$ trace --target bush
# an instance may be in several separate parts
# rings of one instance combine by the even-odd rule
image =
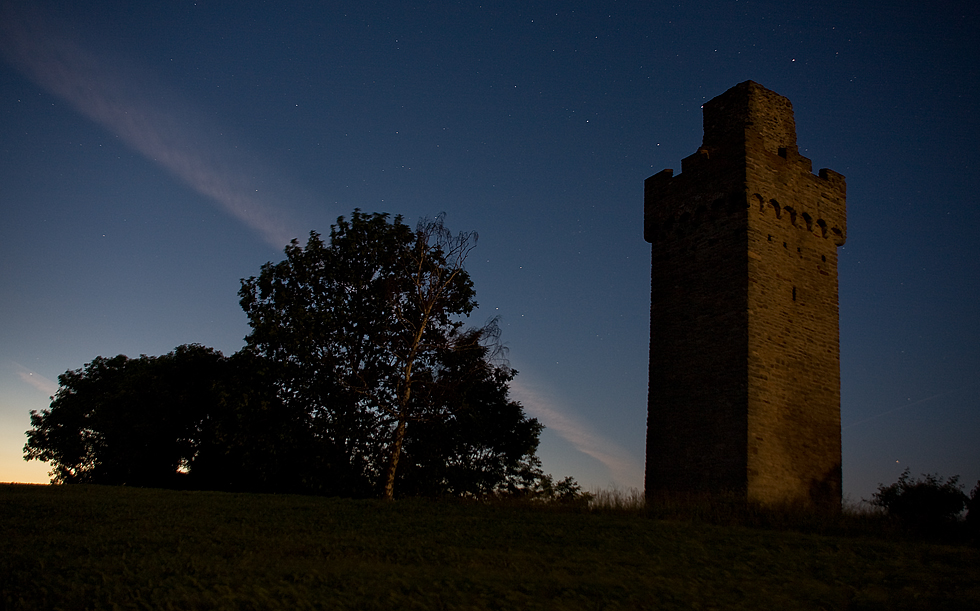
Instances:
[[[945,480],[937,475],[923,475],[924,479],[913,481],[910,476],[910,469],[906,469],[895,483],[889,486],[880,484],[870,503],[886,510],[889,515],[896,517],[904,523],[919,530],[930,530],[955,521],[969,501],[958,481],[959,477],[955,476]]]
[[[529,503],[540,506],[585,508],[595,496],[591,493],[583,491],[581,486],[574,478],[570,476],[556,482],[551,474],[545,474],[540,467],[540,459],[534,456],[529,459],[525,459],[522,470],[516,476],[512,476],[505,486],[501,486],[491,494],[486,496],[483,500],[511,503]]]

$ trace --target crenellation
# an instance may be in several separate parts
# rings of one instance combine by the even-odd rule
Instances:
[[[644,188],[644,238],[652,243],[650,384],[646,482],[647,492],[735,492],[757,502],[803,502],[840,507],[839,334],[837,323],[837,249],[846,237],[844,176],[825,168],[814,176],[810,160],[799,154],[790,100],[749,81],[704,104],[704,140],[696,153],[683,159],[680,175],[667,169],[647,179]]]
[[[647,241],[653,243],[663,239],[675,230],[682,230],[708,221],[710,216],[717,219],[732,211],[724,208],[725,202],[733,200],[717,194],[708,206],[704,204],[705,197],[694,198],[689,206],[660,211],[659,215],[652,213],[647,215],[646,224],[650,235],[645,236]],[[828,233],[827,222],[821,218],[816,219],[807,212],[798,213],[792,206],[782,207],[774,197],[766,205],[766,198],[757,193],[751,196],[757,203],[760,213],[765,213],[772,209],[777,219],[787,218],[790,225],[814,234],[817,237],[826,238]],[[839,235],[841,230],[836,227],[831,231]],[[804,225],[797,225],[798,216]],[[748,206],[752,208],[752,200],[748,199]],[[818,229],[813,229],[815,223]]]

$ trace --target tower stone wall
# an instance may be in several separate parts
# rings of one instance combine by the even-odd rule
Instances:
[[[839,507],[841,494],[840,390],[837,249],[846,239],[844,176],[825,168],[814,176],[810,160],[798,153],[793,110],[789,100],[749,80],[704,104],[704,141],[696,153],[682,160],[680,175],[668,169],[645,180],[644,237],[652,244],[651,337],[646,477],[646,493],[671,492],[731,493],[759,503],[803,503]]]

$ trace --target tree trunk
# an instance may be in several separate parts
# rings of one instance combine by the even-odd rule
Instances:
[[[386,500],[393,500],[395,477],[407,423],[405,418],[400,417],[396,429],[385,477],[385,486],[382,499]]]

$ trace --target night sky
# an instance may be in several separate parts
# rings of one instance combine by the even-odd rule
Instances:
[[[650,245],[643,241],[643,179],[695,152],[702,140],[701,105],[741,81],[753,80],[793,101],[801,155],[847,176],[848,242],[839,252],[844,497],[857,502],[903,472],[960,475],[968,491],[980,477],[980,126],[978,116],[980,11],[976,2],[839,2],[713,1],[676,3],[620,2],[142,2],[95,0],[87,3],[7,2],[0,7],[0,481],[47,482],[47,464],[22,460],[30,410],[47,408],[59,374],[101,356],[165,354],[182,343],[199,343],[233,354],[249,330],[238,302],[239,280],[278,260],[287,241],[321,231],[356,208],[403,215],[409,224],[444,212],[451,230],[477,230],[480,242],[467,261],[480,304],[472,325],[499,315],[511,365],[519,371],[511,394],[547,426],[540,451],[546,473],[577,478],[585,488],[642,488],[648,355]]]

